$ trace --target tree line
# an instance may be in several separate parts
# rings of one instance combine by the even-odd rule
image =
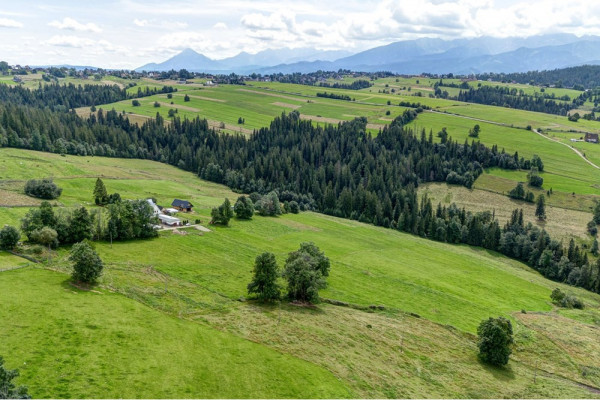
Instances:
[[[370,81],[363,79],[359,79],[350,83],[338,82],[334,82],[333,84],[326,82],[319,82],[319,86],[324,87],[339,89],[358,90],[371,87],[373,85]]]
[[[35,89],[29,89],[19,85],[15,86],[0,84],[0,102],[18,105],[27,105],[39,108],[43,108],[47,107],[54,111],[67,111],[73,108],[111,103],[131,98],[144,97],[162,93],[170,93],[177,90],[170,86],[164,86],[160,88],[139,87],[137,93],[128,93],[126,88],[121,88],[117,85],[101,85],[95,84],[75,85],[71,83],[61,85],[57,83],[40,85]]]
[[[454,99],[458,101],[498,106],[559,115],[566,116],[568,111],[576,107],[574,103],[545,98],[542,96],[534,96],[518,95],[514,88],[496,86],[496,87],[484,85],[478,88],[470,88],[467,90],[461,90],[458,95]]]
[[[596,65],[584,65],[580,66],[550,70],[536,71],[532,71],[521,73],[494,73],[478,74],[477,78],[483,80],[505,81],[536,85],[554,85],[558,87],[572,87],[577,90],[591,89],[600,86],[600,66]]]

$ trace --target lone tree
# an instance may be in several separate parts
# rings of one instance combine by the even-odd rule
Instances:
[[[536,204],[536,208],[535,215],[538,219],[538,220],[542,221],[546,220],[545,205],[545,198],[544,194],[540,194],[537,199]]]
[[[221,206],[212,209],[211,214],[212,219],[210,224],[215,224],[227,226],[230,220],[233,216],[233,211],[230,202],[227,197]]]
[[[247,287],[249,294],[256,294],[258,299],[262,301],[270,301],[279,300],[280,296],[280,287],[277,283],[277,279],[279,275],[279,267],[276,262],[274,254],[269,252],[265,252],[256,257],[253,271],[254,275],[252,280]]]
[[[234,206],[234,211],[237,218],[242,219],[251,219],[254,213],[254,207],[253,203],[251,199],[245,196],[240,196],[237,200]]]
[[[82,241],[82,242],[75,244],[72,248],[69,259],[73,264],[73,269],[72,278],[78,282],[90,283],[91,284],[96,282],[97,278],[101,275],[103,268],[103,263],[99,256],[95,251],[90,243],[86,240]]]
[[[184,101],[187,102],[191,101],[190,100],[190,98],[188,94],[187,93],[184,97]]]
[[[0,249],[5,250],[12,250],[17,244],[21,236],[18,230],[14,226],[5,225],[0,232]]]
[[[498,366],[502,366],[508,363],[511,352],[511,346],[513,342],[513,332],[511,323],[508,319],[501,317],[496,318],[491,318],[482,321],[477,330],[478,336],[479,357],[483,361],[490,364]]]
[[[96,206],[97,205],[106,205],[108,202],[108,195],[107,190],[103,182],[100,178],[97,178],[95,185],[95,187],[93,193]]]
[[[32,398],[28,394],[28,389],[24,386],[17,386],[11,381],[19,376],[18,370],[7,370],[4,366],[4,360],[2,356],[0,356],[0,399],[28,399]]]
[[[329,274],[330,264],[329,260],[314,243],[302,243],[299,250],[289,253],[285,266],[283,277],[287,280],[288,286],[288,297],[292,300],[307,302],[315,302],[319,300],[318,291],[328,286],[325,279]]]

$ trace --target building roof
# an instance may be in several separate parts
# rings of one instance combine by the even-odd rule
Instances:
[[[178,199],[174,199],[171,205],[174,207],[187,208],[191,208],[194,206],[188,201]]]
[[[163,214],[161,214],[157,216],[162,222],[170,224],[174,223],[178,223],[181,222],[179,218],[174,217]]]
[[[586,138],[589,139],[594,139],[598,140],[599,136],[598,134],[594,133],[586,133]]]

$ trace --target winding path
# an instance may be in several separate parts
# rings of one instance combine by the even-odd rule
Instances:
[[[565,146],[569,148],[575,152],[577,154],[585,161],[592,166],[597,169],[600,169],[600,167],[589,160],[577,149],[569,145],[558,140],[553,139],[541,133],[535,129],[532,129],[532,131],[546,139],[551,141]]]
[[[600,167],[589,160],[577,149],[569,145],[558,140],[553,139],[541,133],[535,129],[532,129],[533,132],[539,135],[545,139],[567,147],[573,151],[582,158],[582,159],[593,167],[600,170]],[[447,113],[434,110],[427,110],[428,112],[452,116],[472,120],[502,126],[510,126],[509,124],[496,122],[473,117],[450,113]]]

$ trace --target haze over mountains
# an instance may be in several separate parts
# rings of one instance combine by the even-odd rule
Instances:
[[[320,51],[311,48],[267,50],[255,54],[241,53],[233,57],[220,60],[213,60],[188,48],[175,56],[161,63],[150,63],[136,69],[138,71],[162,71],[186,69],[193,72],[226,73],[234,72],[242,74],[259,73],[263,74],[300,72],[305,73],[321,70],[332,70],[345,69],[370,72],[383,71],[408,74],[431,73],[446,73],[465,74],[489,72],[524,72],[532,70],[545,70],[587,64],[600,64],[600,36],[585,36],[579,37],[569,34],[550,34],[521,38],[501,38],[483,37],[468,39],[445,40],[434,38],[425,38],[396,42],[354,54],[344,51]]]

